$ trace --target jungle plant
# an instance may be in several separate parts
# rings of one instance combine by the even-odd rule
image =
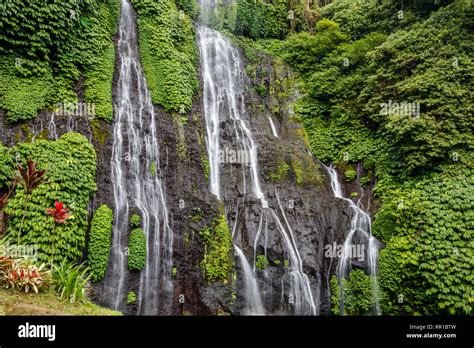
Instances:
[[[66,300],[71,303],[81,302],[86,299],[86,285],[90,277],[87,274],[90,269],[83,264],[69,263],[64,261],[54,267],[53,275],[54,287],[62,300]]]
[[[146,259],[146,238],[144,233],[142,229],[138,228],[131,232],[129,240],[128,248],[129,246],[128,255],[128,266],[130,270],[134,270],[141,271],[145,265]]]
[[[256,261],[255,265],[257,269],[261,270],[265,270],[269,265],[269,264],[268,260],[265,255],[259,255],[256,257]]]
[[[233,266],[233,261],[231,257],[232,244],[231,235],[226,219],[224,215],[219,215],[213,220],[211,225],[203,228],[199,233],[204,243],[204,258],[201,263],[204,274],[208,282],[213,282],[219,280],[226,281]]]
[[[19,184],[9,200],[4,212],[8,215],[8,236],[16,240],[20,228],[22,227],[21,244],[36,245],[38,248],[38,257],[40,261],[49,264],[52,256],[51,234],[56,231],[56,239],[54,258],[55,262],[60,262],[64,259],[71,261],[79,259],[85,246],[89,212],[86,207],[97,188],[96,181],[96,157],[94,149],[86,137],[78,133],[70,132],[63,135],[55,141],[50,141],[38,139],[31,143],[18,143],[7,152],[8,157],[17,157],[19,162],[24,163],[26,159],[33,158],[41,164],[47,170],[44,183],[33,190],[29,197],[28,212],[24,210],[25,191]],[[62,201],[74,218],[67,220],[67,224],[54,229],[53,220],[49,214],[45,213],[45,208],[52,208],[55,200]],[[11,174],[13,174],[13,159],[11,162]],[[4,169],[0,163],[0,172]],[[8,176],[2,174],[4,178]]]
[[[49,284],[49,278],[50,274],[49,271],[45,270],[45,263],[38,266],[26,262],[22,260],[14,260],[3,257],[0,260],[0,276],[3,272],[3,277],[0,278],[0,284],[3,284],[6,289],[16,289],[27,293],[31,290],[37,293],[42,289],[47,287]]]
[[[46,213],[54,218],[54,223],[53,230],[51,236],[52,253],[51,262],[51,271],[53,267],[54,258],[55,254],[55,237],[56,227],[59,223],[64,225],[67,223],[66,220],[72,218],[68,213],[68,209],[65,208],[63,203],[56,201],[55,203],[55,207],[47,209]]]
[[[141,219],[139,215],[137,214],[133,214],[130,218],[130,226],[133,228],[138,228],[140,227]]]
[[[136,298],[136,293],[133,291],[129,291],[127,295],[127,304],[135,304],[136,302],[137,296]]]
[[[346,171],[345,171],[344,175],[347,182],[352,182],[357,176],[356,170],[350,169]]]
[[[28,208],[30,196],[32,191],[44,182],[44,176],[47,170],[37,170],[38,163],[27,159],[27,167],[25,168],[19,163],[17,164],[18,178],[14,181],[18,181],[23,187],[25,193],[24,204],[24,213],[20,224],[20,228],[18,234],[18,244],[20,244],[20,239],[24,221]]]
[[[110,253],[110,245],[112,234],[113,212],[107,205],[103,204],[96,211],[93,218],[90,233],[90,238],[88,250],[89,265],[91,269],[91,277],[92,281],[96,282],[102,279],[105,275]]]

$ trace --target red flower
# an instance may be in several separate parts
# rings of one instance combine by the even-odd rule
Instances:
[[[64,208],[63,203],[64,202],[60,202],[56,201],[55,204],[55,209],[51,208],[47,209],[47,214],[51,215],[54,219],[56,223],[66,224],[66,220],[69,219],[68,209]]]

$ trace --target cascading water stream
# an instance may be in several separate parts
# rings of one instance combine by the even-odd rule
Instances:
[[[225,122],[232,125],[234,136],[233,145],[248,154],[248,161],[247,166],[243,166],[243,175],[244,191],[247,191],[246,178],[246,172],[249,172],[251,181],[250,192],[244,192],[254,196],[261,205],[261,222],[274,222],[280,234],[285,248],[289,255],[289,280],[293,297],[294,313],[298,315],[317,315],[317,311],[308,276],[304,274],[302,262],[297,247],[294,234],[287,220],[279,199],[277,192],[275,192],[280,210],[285,222],[284,225],[274,209],[270,208],[260,184],[257,154],[257,148],[250,129],[245,120],[246,113],[244,99],[243,79],[245,75],[239,52],[232,46],[230,42],[219,33],[203,26],[198,26],[198,42],[201,58],[202,72],[204,84],[203,103],[207,132],[206,138],[210,168],[210,191],[223,201],[221,190],[221,169],[219,160],[221,148],[224,141],[220,123]],[[260,293],[255,276],[255,264],[252,270],[241,248],[236,244],[236,237],[233,232],[234,248],[242,266],[246,300],[249,307],[245,311],[252,314],[264,314]],[[208,14],[209,10],[208,6],[204,0],[202,13]]]
[[[138,314],[150,315],[169,314],[171,306],[172,286],[171,277],[173,236],[169,223],[164,189],[160,173],[153,173],[150,169],[152,165],[159,169],[159,150],[154,111],[147,85],[139,59],[137,47],[137,31],[134,12],[128,0],[122,0],[118,44],[119,74],[115,104],[115,118],[111,165],[111,179],[113,187],[114,207],[113,237],[109,265],[104,284],[106,302],[114,309],[121,309],[125,307],[126,295],[129,290],[126,286],[128,274],[126,249],[128,245],[129,219],[132,212],[138,212],[141,217],[141,227],[146,236],[147,248],[146,264],[140,275],[138,299]]]
[[[376,238],[372,235],[371,228],[371,220],[370,216],[350,199],[344,197],[342,191],[335,168],[325,166],[331,181],[331,187],[336,198],[342,199],[348,202],[353,214],[351,221],[351,226],[343,244],[341,256],[337,265],[336,272],[342,292],[342,280],[349,275],[352,256],[352,242],[354,237],[357,232],[361,233],[367,240],[367,262],[368,272],[372,282],[372,299],[374,306],[374,314],[381,315],[378,300],[378,286],[376,278],[377,274],[378,252],[378,248]],[[340,308],[340,313],[344,313],[344,299],[341,295]]]
[[[277,137],[277,138],[279,137],[277,132],[276,127],[271,116],[269,115],[268,117],[272,132],[273,136]]]
[[[50,138],[54,140],[58,139],[57,126],[56,128],[55,117],[55,112],[52,112],[51,115],[50,119],[48,123],[48,129]]]

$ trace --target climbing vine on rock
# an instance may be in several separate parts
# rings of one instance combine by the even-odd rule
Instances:
[[[214,219],[210,226],[207,226],[200,231],[199,234],[203,240],[205,248],[204,258],[201,263],[201,267],[208,282],[213,282],[219,280],[226,281],[233,266],[233,261],[231,255],[232,247],[231,234],[224,215],[220,215]]]
[[[142,229],[138,228],[132,231],[129,238],[128,251],[128,266],[130,270],[134,270],[139,271],[143,269],[145,265],[146,259],[147,248],[146,243],[146,238],[144,233]]]
[[[55,108],[57,103],[74,102],[78,99],[74,87],[81,76],[85,76],[85,102],[95,103],[96,117],[111,121],[112,115],[112,82],[115,59],[113,37],[117,28],[119,9],[119,0],[100,1],[94,0],[67,0],[60,3],[52,1],[43,2],[39,1],[15,0],[3,2],[0,6],[0,26],[2,30],[0,37],[0,77],[3,82],[0,86],[0,107],[7,109],[7,120],[13,122],[34,118],[40,109]]]
[[[113,212],[107,205],[103,204],[95,212],[92,220],[90,232],[90,239],[88,249],[89,266],[91,273],[91,280],[95,282],[102,280],[105,274],[109,259],[110,249],[112,234]]]
[[[10,157],[23,163],[27,159],[31,159],[39,163],[39,169],[46,169],[45,182],[31,192],[27,210],[25,210],[24,202],[26,197],[24,188],[20,185],[16,189],[15,195],[9,200],[4,212],[9,215],[7,231],[8,235],[17,236],[20,229],[22,230],[21,244],[37,245],[39,249],[39,259],[44,262],[51,261],[53,252],[51,242],[51,235],[54,230],[56,242],[54,256],[55,263],[67,259],[73,261],[79,258],[85,245],[85,238],[88,222],[88,215],[87,206],[92,195],[97,190],[95,181],[96,165],[96,155],[92,146],[84,136],[76,133],[67,133],[56,141],[38,140],[33,143],[21,143],[9,149],[8,153]],[[59,225],[54,229],[55,223],[44,211],[53,206],[55,201],[61,201],[68,207],[70,215],[75,219],[70,219],[66,225]]]
[[[191,108],[194,96],[198,88],[197,65],[197,51],[194,34],[194,30],[189,16],[184,13],[180,14],[174,0],[152,2],[141,0],[133,0],[132,2],[138,13],[139,41],[140,54],[149,89],[151,93],[153,103],[161,105],[168,111],[186,112]]]

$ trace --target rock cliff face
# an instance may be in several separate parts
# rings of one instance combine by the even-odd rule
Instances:
[[[224,212],[235,244],[239,246],[254,271],[254,275],[266,314],[297,314],[298,296],[292,289],[294,273],[287,237],[293,249],[298,251],[302,273],[307,276],[316,309],[314,314],[330,314],[330,296],[329,279],[335,272],[338,259],[325,256],[325,245],[342,244],[351,222],[351,212],[346,201],[335,198],[324,167],[309,153],[302,126],[294,119],[291,105],[298,92],[292,88],[292,75],[269,57],[260,55],[251,78],[243,74],[245,113],[245,122],[250,127],[258,152],[259,179],[270,210],[263,209],[260,198],[246,193],[245,165],[231,160],[223,161],[221,168],[222,203],[209,190],[208,152],[206,146],[206,124],[201,93],[196,99],[192,111],[186,114],[170,114],[155,106],[156,131],[159,140],[160,156],[159,171],[162,177],[173,236],[173,288],[171,309],[166,314],[185,315],[248,314],[248,300],[245,290],[245,274],[241,260],[236,254],[232,253],[234,269],[230,272],[227,280],[209,283],[204,276],[202,262],[205,257],[205,246],[200,232]],[[59,135],[67,131],[78,131],[90,138],[97,152],[97,181],[99,190],[90,207],[91,212],[102,203],[114,207],[111,177],[111,166],[113,125],[94,120],[78,119],[72,125],[69,119],[57,118],[52,122],[50,113],[41,111],[36,119],[26,124],[10,125],[4,122],[5,114],[0,112],[0,128],[3,144],[10,146],[20,141],[32,141],[37,137],[53,137],[51,125]],[[233,150],[234,138],[232,120],[226,119],[220,125],[223,141]],[[136,290],[139,286],[139,275],[130,271],[125,282],[127,289]],[[96,302],[107,303],[107,294],[102,283],[95,285]],[[137,314],[137,305],[128,305],[121,309],[128,314]],[[117,70],[113,94],[117,98],[118,74]],[[244,66],[251,67],[250,63],[241,55]],[[263,265],[255,265],[260,255]],[[287,234],[282,233],[280,222]]]

